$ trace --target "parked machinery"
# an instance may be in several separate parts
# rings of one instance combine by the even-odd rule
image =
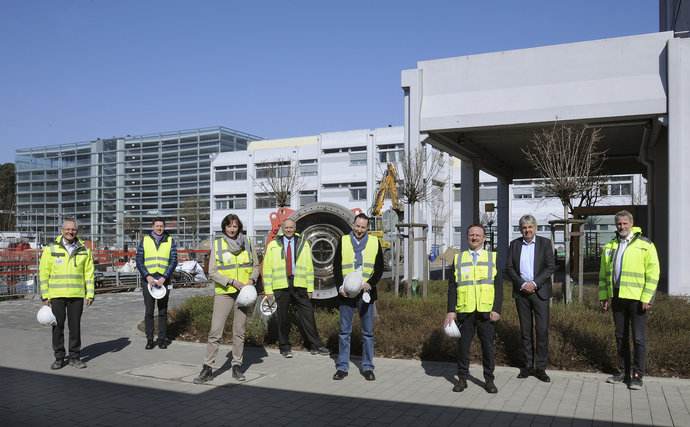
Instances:
[[[296,231],[306,238],[311,248],[314,267],[315,281],[313,299],[327,299],[337,296],[337,290],[334,283],[332,266],[335,250],[342,235],[349,233],[352,229],[355,215],[361,213],[361,209],[350,210],[338,204],[326,202],[316,202],[303,207],[295,211],[288,208],[280,208],[270,216],[272,228],[266,242],[266,246],[278,234],[282,222],[286,219],[293,219],[296,224]]]

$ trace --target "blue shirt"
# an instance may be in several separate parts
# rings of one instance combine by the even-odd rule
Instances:
[[[521,277],[524,282],[521,288],[522,289],[527,282],[533,282],[537,289],[537,285],[534,281],[534,264],[536,240],[536,235],[529,244],[523,239],[521,251],[520,264],[520,271]]]

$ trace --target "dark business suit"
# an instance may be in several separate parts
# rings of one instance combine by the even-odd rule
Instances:
[[[533,281],[537,286],[536,292],[530,295],[520,290],[525,281],[521,276],[520,263],[524,237],[513,240],[510,244],[505,271],[512,283],[513,290],[512,294],[515,300],[520,323],[524,361],[523,369],[531,369],[535,364],[537,372],[546,370],[548,348],[549,300],[552,295],[552,283],[551,276],[556,269],[554,255],[550,240],[539,236],[535,236],[534,261],[534,277]],[[536,333],[536,350],[533,341],[533,316],[534,318],[534,329]]]

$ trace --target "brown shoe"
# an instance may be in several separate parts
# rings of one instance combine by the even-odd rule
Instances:
[[[494,394],[498,392],[497,388],[493,380],[486,380],[485,387],[486,391],[489,393]]]
[[[452,390],[454,392],[461,392],[465,389],[467,388],[467,380],[463,378],[460,378],[458,382],[455,385]]]

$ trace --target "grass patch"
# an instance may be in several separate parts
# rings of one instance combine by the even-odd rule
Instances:
[[[374,322],[375,340],[375,356],[453,362],[457,361],[457,341],[445,336],[441,327],[446,311],[447,282],[430,281],[427,298],[395,297],[391,281],[383,281],[379,287],[379,299],[376,305],[378,315]],[[596,286],[585,286],[582,303],[576,302],[567,307],[563,305],[558,283],[554,288],[555,293],[550,317],[548,369],[611,372],[615,370],[615,344],[612,314],[600,310]],[[647,330],[648,347],[647,374],[655,376],[690,378],[690,303],[685,299],[659,294],[648,317]],[[169,338],[198,342],[206,342],[210,327],[213,304],[213,296],[197,296],[189,299],[182,305],[169,311]],[[496,365],[518,367],[521,359],[519,321],[510,286],[505,285],[503,312],[496,326]],[[335,301],[314,301],[316,322],[322,341],[333,353],[338,351],[339,312]],[[265,323],[257,313],[248,318],[246,338],[246,345],[278,347],[277,316]],[[292,311],[290,338],[294,348],[309,349],[300,331],[299,315]],[[362,350],[359,317],[354,316],[351,353],[358,356]],[[481,351],[478,339],[474,339],[471,348],[472,363],[481,363]],[[222,343],[231,343],[233,315],[226,322]]]

